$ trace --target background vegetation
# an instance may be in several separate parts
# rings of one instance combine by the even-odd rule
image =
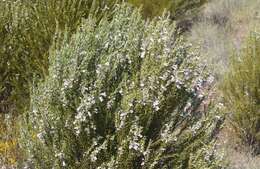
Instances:
[[[187,33],[187,37],[191,43],[199,45],[201,50],[202,60],[207,60],[208,64],[211,68],[211,72],[215,74],[218,78],[222,78],[224,74],[228,71],[229,63],[229,59],[233,54],[234,51],[239,53],[240,49],[244,47],[244,42],[250,33],[250,31],[255,31],[259,24],[260,19],[258,13],[258,9],[260,6],[260,2],[257,0],[253,0],[249,1],[245,0],[220,0],[218,1],[212,1],[206,4],[203,10],[201,11],[193,25],[191,30]]]
[[[231,116],[233,125],[240,136],[247,144],[251,145],[255,153],[260,153],[260,123],[259,100],[259,76],[260,72],[259,67],[260,46],[259,35],[256,33],[252,33],[250,38],[247,43],[245,48],[239,54],[239,56],[234,56],[233,60],[231,63],[232,66],[226,76],[224,80],[223,88],[223,92],[225,97],[225,101],[230,112],[232,112]]]
[[[229,168],[234,169],[254,169],[259,168],[259,155],[256,155],[256,149],[260,148],[251,141],[247,140],[249,133],[243,129],[254,131],[257,130],[253,125],[244,126],[248,115],[251,119],[250,124],[255,123],[259,118],[259,114],[252,111],[245,111],[245,107],[251,107],[241,100],[245,90],[252,90],[250,86],[254,83],[257,85],[256,78],[251,76],[245,77],[247,76],[246,72],[238,70],[242,67],[244,71],[249,71],[250,67],[255,67],[252,59],[255,58],[256,63],[258,55],[257,53],[254,57],[253,48],[257,48],[256,37],[259,31],[259,15],[258,10],[260,3],[258,0],[247,1],[245,0],[220,0],[208,2],[200,13],[198,18],[195,20],[191,30],[187,33],[187,37],[191,43],[196,44],[200,46],[201,56],[202,61],[207,61],[211,71],[218,80],[218,85],[222,86],[219,95],[223,94],[225,99],[228,103],[223,111],[227,113],[225,124],[219,136],[219,141],[220,147],[226,152],[226,158],[230,163]],[[253,101],[250,103],[252,107],[258,106],[256,102]],[[247,86],[248,89],[242,89],[242,85]],[[236,118],[240,115],[240,120]],[[234,79],[234,83],[230,82]],[[251,85],[247,85],[250,81]],[[223,90],[223,85],[226,86]],[[231,91],[235,92],[232,95]]]
[[[187,0],[176,0],[172,1],[166,0],[129,0],[127,1],[137,6],[142,6],[143,10],[143,13],[145,17],[151,17],[160,15],[165,11],[169,11],[171,15],[171,18],[177,20],[184,19],[185,15],[187,17],[188,15],[196,13],[200,8],[201,6],[207,2],[207,0],[195,0],[191,1]]]

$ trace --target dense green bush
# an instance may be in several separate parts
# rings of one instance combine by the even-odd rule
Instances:
[[[165,11],[163,10],[168,10],[170,5],[171,1],[167,0],[135,0],[129,0],[127,1],[136,6],[142,6],[142,12],[145,17],[152,17],[160,15]]]
[[[230,70],[224,79],[224,83],[222,87],[228,110],[232,113],[231,117],[234,126],[236,130],[243,140],[247,142],[250,145],[258,149],[254,150],[259,153],[260,141],[260,113],[259,109],[260,103],[260,47],[260,36],[256,33],[252,33],[252,34],[247,43],[245,48],[239,54],[234,56],[232,61]]]
[[[213,78],[207,74],[204,65],[197,63],[198,57],[195,51],[191,51],[190,45],[185,44],[181,37],[176,37],[175,25],[166,17],[149,21],[143,20],[138,10],[134,10],[124,4],[117,7],[111,20],[104,17],[99,23],[94,19],[90,18],[86,20],[75,35],[68,41],[64,41],[61,49],[52,51],[50,59],[49,75],[44,82],[32,89],[31,107],[29,112],[25,114],[22,126],[20,143],[28,160],[27,163],[35,168],[43,169],[56,168],[109,168],[113,169],[162,168],[188,168],[192,169],[219,168],[218,160],[212,147],[214,143],[214,137],[218,130],[221,122],[217,109],[210,104],[203,103],[207,100],[207,93]]]
[[[58,30],[62,31],[73,32],[75,31],[83,18],[87,18],[89,14],[98,11],[100,16],[102,14],[101,10],[106,5],[110,6],[112,1],[75,0],[62,0],[58,1],[48,0],[26,0],[20,1],[16,0],[0,1],[0,4],[0,68],[0,113],[7,113],[11,111],[11,108],[21,113],[29,102],[29,87],[34,75],[37,75],[42,77],[47,74],[48,64],[49,48],[56,36],[55,32]]]
[[[176,20],[185,18],[183,17],[188,15],[187,14],[187,13],[194,14],[199,8],[209,0],[129,0],[127,1],[137,6],[142,6],[143,8],[143,13],[145,17],[151,17],[160,15],[166,10],[170,12],[171,14],[171,18]]]
[[[201,6],[202,6],[210,0],[175,0],[171,2],[169,9],[172,13],[172,18],[176,19],[181,18],[193,15],[198,12]]]

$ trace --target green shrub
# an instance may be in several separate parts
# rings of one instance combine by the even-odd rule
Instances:
[[[12,111],[21,112],[26,108],[29,102],[29,87],[32,82],[34,75],[43,77],[47,74],[48,64],[49,49],[56,37],[57,30],[71,32],[75,31],[83,18],[87,18],[90,13],[93,13],[98,10],[100,15],[101,11],[106,4],[109,6],[110,1],[102,2],[104,1],[80,0],[63,0],[59,1],[47,0],[43,1],[39,0],[25,0],[21,1],[11,0],[9,1],[1,1],[0,4],[0,61],[0,113],[8,113]]]
[[[136,6],[142,6],[142,12],[145,17],[152,17],[160,15],[165,11],[163,10],[168,10],[170,5],[171,1],[167,0],[135,0],[129,0],[127,1]]]
[[[183,18],[185,16],[189,16],[193,15],[199,11],[200,7],[204,5],[204,4],[208,2],[208,0],[174,0],[170,5],[169,10],[172,14],[172,16],[174,19]]]
[[[117,7],[111,20],[105,17],[97,24],[96,20],[91,18],[87,19],[74,36],[68,41],[64,41],[61,49],[52,51],[50,59],[49,75],[44,82],[32,89],[31,107],[29,112],[24,115],[21,132],[22,134],[20,143],[28,160],[27,163],[35,168],[43,169],[56,168],[99,168],[124,169],[149,168],[188,168],[192,169],[219,168],[217,158],[212,147],[214,143],[214,137],[219,128],[221,122],[219,118],[217,108],[203,103],[207,98],[207,89],[212,81],[212,77],[207,74],[204,66],[197,63],[198,57],[183,40],[175,35],[175,27],[166,16],[150,21],[143,20],[139,11],[125,5]]]
[[[235,55],[232,60],[230,69],[224,80],[224,83],[222,87],[224,96],[226,101],[226,105],[229,111],[232,112],[231,117],[233,125],[238,133],[245,142],[257,149],[255,151],[259,153],[260,141],[260,114],[259,110],[260,102],[260,48],[260,42],[259,35],[253,32],[247,43],[245,48],[240,53]]]
[[[175,1],[169,0],[129,0],[127,1],[137,6],[142,6],[143,8],[143,13],[145,17],[152,17],[161,15],[165,10],[171,12],[171,18],[176,20],[181,19],[183,19],[184,16],[187,16],[187,13],[192,13],[192,14],[200,9],[201,6],[207,2],[207,0],[173,0]]]

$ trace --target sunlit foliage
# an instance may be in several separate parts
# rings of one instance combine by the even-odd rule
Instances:
[[[65,40],[60,50],[52,50],[50,60],[49,75],[46,79],[32,90],[31,107],[29,112],[25,114],[22,126],[22,136],[20,144],[24,150],[28,165],[41,169],[58,168],[109,168],[113,169],[160,168],[188,168],[193,169],[204,168],[219,168],[219,159],[212,147],[215,135],[218,131],[221,121],[217,107],[211,105],[207,99],[207,93],[214,79],[207,72],[204,65],[198,62],[198,54],[191,50],[191,45],[185,43],[183,39],[175,34],[175,24],[166,16],[150,21],[143,20],[139,11],[124,4],[114,10],[112,19],[102,18],[99,22],[92,18],[87,19],[77,32],[69,41]]]

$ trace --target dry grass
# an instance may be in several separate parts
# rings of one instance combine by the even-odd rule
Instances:
[[[244,152],[238,152],[234,150],[229,150],[228,154],[227,155],[228,159],[230,162],[230,169],[259,169],[260,167],[260,156],[255,156],[257,157],[252,156],[250,153]]]
[[[202,55],[202,60],[207,62],[211,68],[212,72],[217,78],[221,79],[229,67],[229,58],[233,52],[238,52],[243,47],[243,43],[250,33],[258,28],[260,24],[259,10],[260,6],[260,0],[214,0],[206,5],[187,36],[189,41],[200,46],[200,50]],[[253,156],[248,147],[245,146],[233,130],[229,122],[227,120],[225,125],[219,136],[218,142],[219,146],[219,151],[224,151],[226,160],[229,165],[229,169],[260,169],[260,156]]]
[[[258,10],[260,6],[260,0],[214,0],[206,5],[198,18],[198,22],[194,24],[187,38],[193,43],[198,44],[201,48],[201,52],[204,57],[202,59],[207,61],[211,67],[213,72],[216,76],[221,77],[226,71],[228,67],[229,61],[228,63],[229,57],[234,50],[238,51],[241,47],[244,40],[246,38],[250,31],[255,29],[260,24],[260,20]]]
[[[219,147],[218,146],[219,151],[224,152],[226,161],[228,164],[228,169],[259,169],[260,167],[260,155],[256,156],[252,155],[249,148],[242,143],[242,142],[236,134],[236,133],[230,125],[230,123],[226,121],[226,123],[219,135],[218,139],[218,143]]]

